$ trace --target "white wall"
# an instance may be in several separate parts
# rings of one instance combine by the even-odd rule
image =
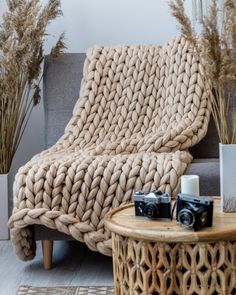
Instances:
[[[61,0],[62,8],[64,16],[57,20],[49,26],[49,33],[54,34],[54,39],[49,39],[46,44],[47,52],[55,39],[61,32],[66,31],[66,41],[69,52],[84,52],[89,47],[98,44],[111,45],[129,43],[135,44],[140,43],[156,43],[161,44],[163,43],[178,33],[177,25],[174,19],[170,14],[168,10],[168,0]],[[11,172],[11,178],[15,174],[16,170],[36,153],[42,150],[44,138],[43,129],[43,124],[44,120],[42,103],[34,109],[24,137],[21,144],[14,161]],[[0,13],[6,9],[5,0],[0,0]],[[188,0],[187,5],[190,11],[190,0]],[[47,3],[47,0],[41,0],[42,3]]]

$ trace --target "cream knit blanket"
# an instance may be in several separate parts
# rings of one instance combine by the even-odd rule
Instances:
[[[9,222],[12,241],[17,255],[24,260],[32,259],[35,254],[35,243],[33,229],[30,225],[41,224],[73,236],[77,240],[85,242],[89,248],[111,256],[110,234],[104,227],[104,216],[110,209],[130,202],[134,191],[142,189],[148,191],[158,188],[175,196],[179,189],[179,179],[186,169],[192,158],[187,149],[202,139],[207,130],[210,105],[204,91],[203,82],[199,73],[199,64],[189,50],[189,46],[183,38],[179,37],[163,46],[138,46],[96,47],[88,51],[84,69],[84,77],[82,83],[80,97],[74,109],[72,118],[67,127],[63,136],[54,146],[38,155],[21,168],[16,176],[14,187],[14,210]]]

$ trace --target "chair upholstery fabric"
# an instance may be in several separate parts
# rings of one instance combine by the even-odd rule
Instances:
[[[55,59],[46,58],[43,77],[43,93],[45,116],[45,148],[48,148],[55,144],[64,132],[65,127],[71,118],[71,116],[74,106],[78,99],[80,91],[80,86],[83,75],[83,67],[86,56],[86,53],[76,54],[78,53],[62,54],[59,58]]]
[[[35,242],[31,224],[41,224],[71,235],[77,240],[85,242],[91,250],[97,250],[106,255],[111,255],[110,233],[105,229],[103,217],[110,209],[131,202],[134,190],[151,190],[157,187],[166,192],[175,195],[179,189],[179,179],[186,169],[192,158],[187,149],[200,141],[206,134],[210,113],[210,106],[199,71],[199,63],[189,50],[189,44],[180,36],[162,47],[156,46],[140,46],[96,47],[88,51],[85,64],[79,99],[75,106],[72,117],[66,128],[65,133],[54,146],[36,156],[18,171],[14,187],[14,209],[10,220],[11,236],[17,255],[24,260],[32,259],[35,254]]]

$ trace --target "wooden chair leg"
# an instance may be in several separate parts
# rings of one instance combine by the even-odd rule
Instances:
[[[42,240],[42,249],[43,255],[44,269],[46,270],[50,270],[52,268],[52,264],[53,248],[53,240]]]

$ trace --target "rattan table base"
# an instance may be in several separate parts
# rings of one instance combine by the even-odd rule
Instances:
[[[203,243],[203,242],[191,244],[179,243],[163,243],[144,241],[139,241],[117,235],[113,233],[113,253],[114,273],[115,287],[116,295],[158,295],[176,295],[207,295],[211,294],[230,295],[236,294],[236,241],[220,241],[212,243]]]
[[[112,232],[113,250],[113,260],[115,287],[116,295],[217,295],[236,295],[236,212],[232,213],[223,213],[221,209],[220,200],[217,196],[214,200],[214,211],[213,226],[196,232],[182,227],[177,224],[175,220],[151,220],[144,217],[136,217],[133,203],[109,212],[105,218],[105,225]]]

